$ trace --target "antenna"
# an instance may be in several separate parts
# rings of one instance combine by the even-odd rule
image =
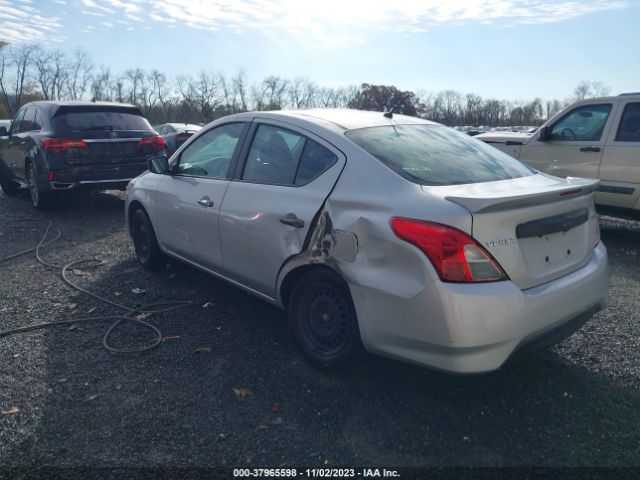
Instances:
[[[393,118],[393,115],[397,110],[400,105],[398,104],[390,108],[385,107],[385,112],[384,110],[383,116],[390,119]]]

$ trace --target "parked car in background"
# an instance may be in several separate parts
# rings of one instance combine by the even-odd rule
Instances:
[[[555,343],[579,328],[605,301],[608,285],[607,253],[599,238],[598,222],[592,199],[598,180],[561,178],[539,173],[511,157],[454,129],[414,117],[348,110],[241,113],[224,117],[204,127],[167,160],[163,155],[150,161],[149,171],[129,182],[125,213],[139,263],[145,267],[163,266],[165,254],[204,270],[286,310],[301,349],[314,364],[329,368],[347,362],[362,346],[371,352],[451,372],[482,372],[497,369],[514,353]]]
[[[5,136],[6,136],[10,127],[11,121],[10,119],[2,119],[4,120],[0,120],[0,137]]]
[[[183,123],[166,123],[153,128],[161,135],[162,135],[165,141],[165,148],[167,156],[169,156],[175,152],[181,145],[195,133],[197,133],[202,127],[198,125]]]
[[[98,190],[124,188],[130,180],[146,170],[148,159],[164,151],[164,140],[152,128],[137,106],[113,103],[39,101],[26,104],[16,113],[0,153],[0,186],[5,193],[14,195],[20,187],[28,187],[34,208],[44,208],[50,205],[54,194],[78,188]]]
[[[543,172],[563,177],[578,177],[597,178],[601,180],[595,199],[598,204],[629,209],[640,212],[640,93],[583,100],[562,110],[546,122],[534,133],[499,134],[495,132],[478,135],[477,138],[530,165]]]

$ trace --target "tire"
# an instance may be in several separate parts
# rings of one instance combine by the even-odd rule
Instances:
[[[42,190],[37,183],[37,172],[32,162],[28,162],[26,166],[26,172],[27,184],[32,204],[37,210],[45,210],[52,206],[52,196],[50,192]]]
[[[160,249],[150,220],[143,209],[139,208],[134,211],[132,222],[132,235],[136,256],[138,261],[143,268],[150,270],[154,270],[159,268],[164,265],[165,259],[164,255]]]
[[[288,315],[298,343],[302,351],[313,365],[326,369],[334,369],[345,366],[363,351],[362,347],[355,308],[347,285],[338,275],[329,270],[319,269],[310,272],[301,277],[293,289],[288,306]]]
[[[0,165],[0,187],[5,194],[9,196],[13,196],[17,194],[19,190],[19,185],[11,179],[5,170],[4,165]]]

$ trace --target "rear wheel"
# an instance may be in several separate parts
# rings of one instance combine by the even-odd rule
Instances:
[[[136,256],[139,263],[145,268],[151,270],[156,269],[163,265],[164,261],[164,255],[160,249],[150,220],[144,210],[138,208],[133,215],[132,224],[132,234]]]
[[[37,180],[37,173],[33,163],[29,162],[26,167],[27,184],[31,200],[34,207],[40,210],[45,209],[51,206],[52,200],[51,193],[47,191],[43,191],[38,185]]]
[[[301,277],[292,291],[288,307],[288,313],[297,340],[305,356],[315,365],[329,369],[344,366],[362,350],[356,314],[348,287],[338,275],[328,270],[319,269],[308,273]]]

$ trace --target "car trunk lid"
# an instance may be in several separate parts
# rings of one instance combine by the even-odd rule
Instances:
[[[580,268],[588,262],[598,239],[598,222],[593,203],[593,193],[600,182],[591,179],[571,178],[564,179],[541,174],[508,180],[462,185],[440,186],[422,186],[423,190],[465,207],[471,214],[473,218],[471,235],[493,256],[514,283],[522,289],[530,288],[556,279]]]

